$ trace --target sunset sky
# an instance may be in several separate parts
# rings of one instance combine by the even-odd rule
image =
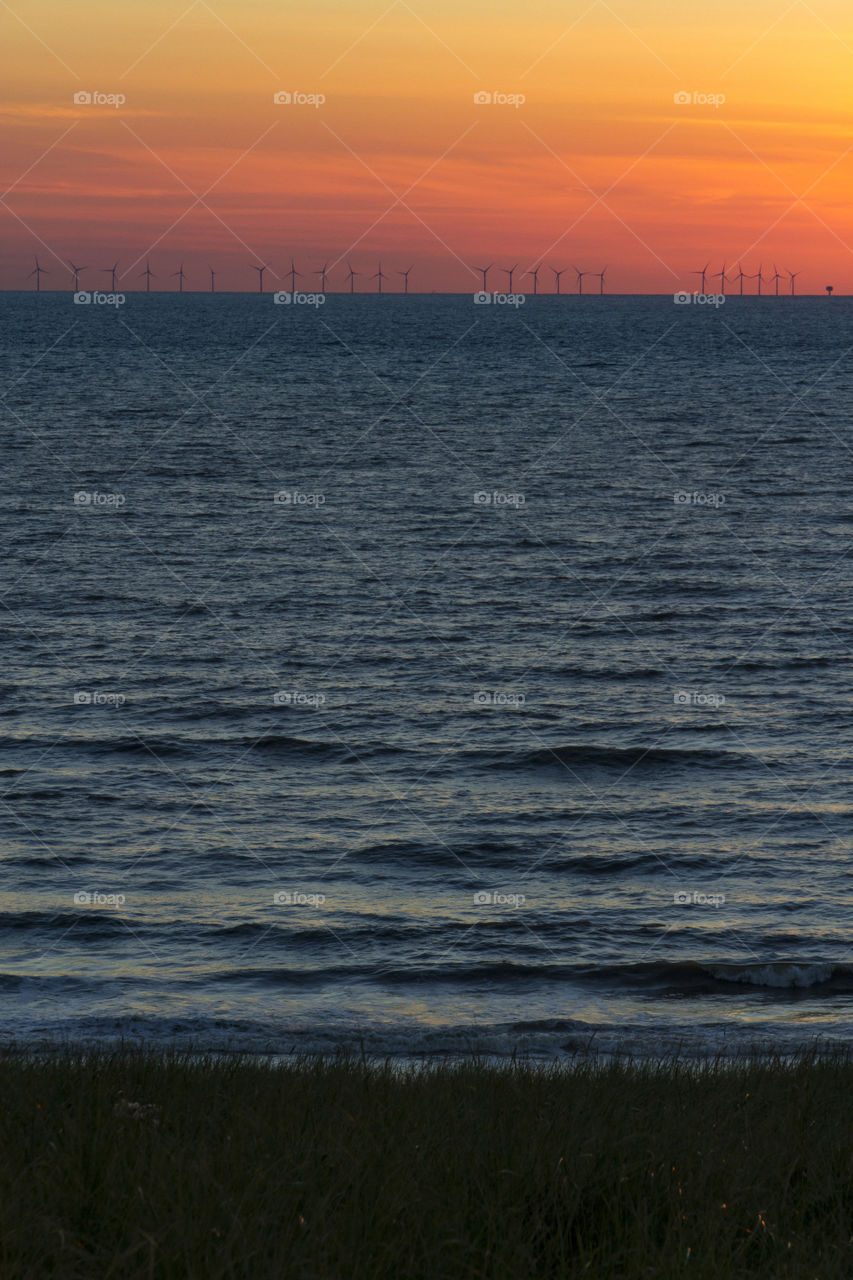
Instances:
[[[667,292],[696,285],[695,268],[742,262],[744,272],[800,270],[799,292],[849,291],[853,282],[853,110],[853,11],[848,0],[794,1],[558,0],[291,0],[156,0],[118,5],[97,0],[15,0],[0,4],[0,63],[4,83],[0,286],[26,289],[35,253],[48,272],[43,288],[68,288],[67,259],[97,269],[119,260],[123,288],[136,288],[148,257],[159,289],[176,287],[169,275],[183,262],[189,288],[206,288],[211,262],[220,288],[256,288],[251,262],[269,262],[268,288],[282,287],[292,254],[305,287],[317,287],[316,268],[330,262],[329,288],[344,288],[347,257],[367,290],[379,259],[398,289],[396,271],[413,265],[412,291],[473,291],[477,264],[520,265],[515,283],[529,290],[520,273],[542,261],[541,288],[554,289],[550,267],[607,268],[611,292]],[[121,105],[75,102],[75,94],[125,95]],[[524,102],[476,103],[477,93],[524,96]],[[326,101],[275,103],[275,93],[298,93]],[[109,278],[90,270],[81,283],[102,284]]]

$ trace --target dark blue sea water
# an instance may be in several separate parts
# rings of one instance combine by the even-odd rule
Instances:
[[[853,306],[847,299],[731,298],[722,306],[676,305],[671,298],[529,298],[523,306],[476,305],[470,297],[329,296],[324,306],[274,304],[270,296],[128,295],[124,306],[74,305],[71,294],[0,294],[2,442],[0,1035],[4,1041],[129,1038],[281,1052],[349,1046],[384,1053],[699,1049],[853,1040],[851,797],[853,466],[850,394]]]

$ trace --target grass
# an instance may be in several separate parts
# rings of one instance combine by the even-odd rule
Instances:
[[[853,1059],[838,1057],[710,1062],[695,1068],[675,1060],[653,1065],[583,1061],[563,1067],[440,1065],[408,1070],[343,1059],[277,1065],[251,1060],[126,1051],[38,1058],[10,1051],[0,1054],[0,1277],[216,1280],[228,1276],[257,1280],[459,1280],[577,1276],[606,1277],[842,1278],[853,1274]]]

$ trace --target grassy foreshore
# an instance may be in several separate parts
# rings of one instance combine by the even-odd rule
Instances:
[[[686,1064],[492,1068],[478,1063],[407,1071],[348,1062],[304,1062],[291,1066],[127,1052],[80,1058],[0,1054],[0,1275],[6,1280],[28,1277],[215,1280],[219,1277],[387,1280],[552,1277],[849,1277],[853,1271],[853,1062],[843,1058],[708,1064],[697,1071]]]

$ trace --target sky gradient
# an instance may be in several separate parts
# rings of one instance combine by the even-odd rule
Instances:
[[[853,9],[838,0],[684,4],[671,0],[489,2],[298,0],[286,7],[272,0],[115,4],[31,0],[0,6],[0,63],[3,73],[0,287],[26,289],[34,253],[49,272],[42,288],[68,288],[67,259],[90,268],[80,283],[93,287],[109,280],[97,271],[117,260],[123,289],[143,287],[138,275],[149,258],[158,288],[175,288],[171,273],[183,262],[189,288],[207,288],[211,262],[220,288],[256,288],[253,261],[271,264],[266,287],[282,287],[292,254],[305,288],[317,286],[316,268],[331,263],[328,288],[343,288],[349,258],[365,291],[380,259],[398,289],[397,271],[413,265],[412,291],[470,291],[479,283],[476,265],[519,266],[515,285],[531,289],[522,272],[544,262],[539,288],[553,290],[551,266],[569,269],[562,288],[575,288],[572,264],[593,272],[607,265],[609,291],[663,293],[698,283],[697,268],[799,271],[798,292],[849,291],[853,281],[853,229],[851,225]],[[120,105],[74,102],[80,92],[125,96]],[[275,103],[274,94],[300,92],[326,101]],[[523,96],[524,102],[475,102],[477,93]]]

